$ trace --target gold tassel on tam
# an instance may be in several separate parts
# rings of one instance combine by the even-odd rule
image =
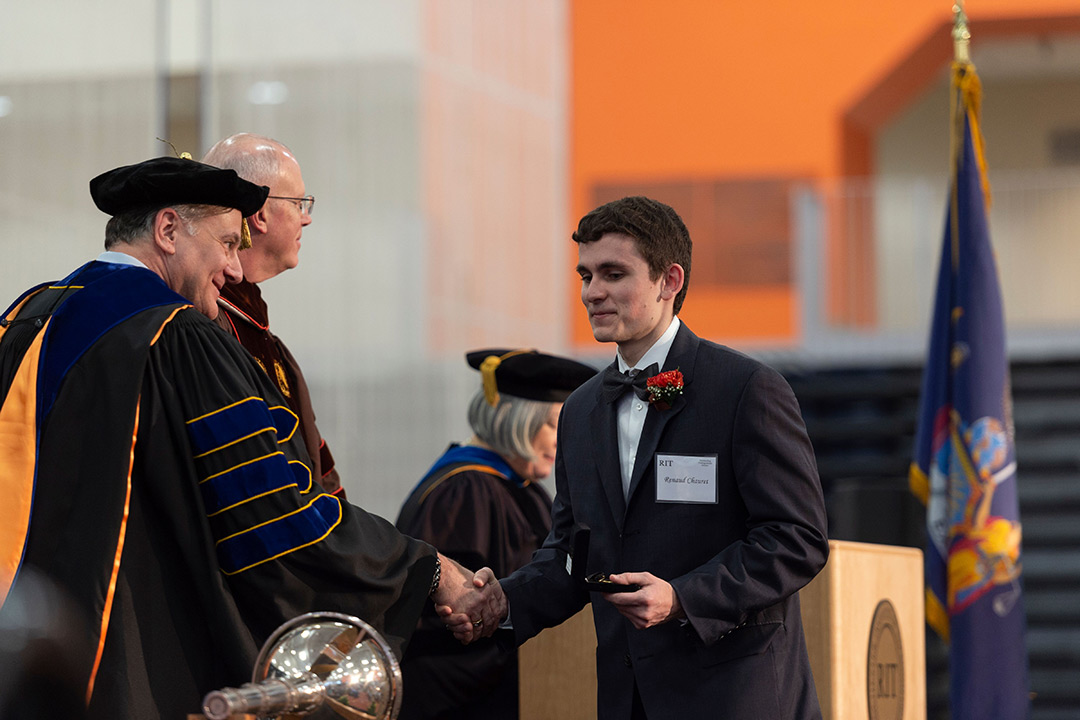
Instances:
[[[499,401],[499,395],[496,382],[495,371],[501,363],[501,358],[497,356],[492,355],[485,358],[480,368],[482,379],[482,384],[485,398],[490,406],[495,407]]]
[[[242,218],[241,229],[241,235],[240,250],[244,250],[250,248],[252,245],[250,231],[246,218]]]
[[[490,355],[484,359],[479,368],[482,376],[482,385],[486,401],[494,408],[498,403],[500,398],[495,374],[502,361],[516,355],[535,353],[534,349],[520,349],[505,353],[501,356]]]

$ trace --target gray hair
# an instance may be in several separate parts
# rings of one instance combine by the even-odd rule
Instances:
[[[243,179],[260,184],[270,184],[281,172],[281,151],[292,154],[284,144],[265,136],[248,133],[238,133],[218,142],[203,157],[202,162],[223,169],[232,169]]]
[[[506,458],[518,457],[528,461],[534,460],[532,441],[547,420],[553,403],[537,401],[502,395],[494,408],[488,403],[481,388],[473,397],[468,408],[468,422],[476,436],[498,454]]]
[[[133,244],[151,235],[157,214],[164,208],[142,209],[122,213],[111,218],[106,225],[105,236],[105,249],[109,250],[118,244]],[[175,210],[184,224],[188,236],[196,235],[194,221],[214,215],[230,212],[232,208],[201,204],[179,204],[171,207]]]

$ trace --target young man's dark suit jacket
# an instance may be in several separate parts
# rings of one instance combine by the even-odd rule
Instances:
[[[828,552],[825,509],[813,453],[791,388],[777,372],[737,352],[698,338],[683,324],[676,335],[663,370],[681,370],[685,391],[666,412],[650,407],[642,432],[628,500],[624,502],[618,458],[615,404],[600,399],[602,372],[568,398],[561,413],[552,532],[531,563],[503,581],[518,644],[568,618],[592,599],[597,636],[598,717],[602,720],[628,719],[635,682],[650,720],[669,718],[796,719],[821,717],[805,646],[797,592],[823,568]],[[587,572],[647,571],[672,583],[688,618],[638,631],[604,599],[579,589],[566,571],[566,556],[575,522],[592,529]],[[717,504],[656,503],[655,458],[657,454],[717,455]]]

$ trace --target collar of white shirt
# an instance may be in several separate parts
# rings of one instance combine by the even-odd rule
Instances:
[[[673,316],[672,320],[664,334],[650,347],[634,366],[629,366],[617,351],[617,360],[619,369],[622,373],[634,368],[643,369],[655,362],[661,370],[664,366],[665,362],[676,334],[680,326],[681,322],[677,316]]]
[[[97,261],[118,264],[130,265],[144,268],[148,267],[136,258],[128,254],[116,251],[105,251],[96,258]]]

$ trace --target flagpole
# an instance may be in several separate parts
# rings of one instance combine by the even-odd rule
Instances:
[[[957,0],[953,6],[954,20],[952,35],[954,46],[954,58],[952,71],[951,114],[951,148],[952,168],[954,175],[959,161],[963,138],[963,117],[967,108],[961,90],[961,81],[971,67],[969,47],[971,35],[968,26],[968,20],[963,5],[964,0]]]
[[[968,18],[963,7],[964,0],[957,0],[953,6],[954,22],[952,33],[954,44],[954,58],[951,75],[950,110],[950,178],[954,180],[962,162],[965,123],[970,124],[979,174],[987,209],[991,203],[991,192],[987,173],[980,122],[981,106],[981,84],[970,57],[969,47],[971,36],[968,25]],[[954,255],[954,265],[958,258]]]
[[[963,0],[957,0],[953,6],[954,20],[952,35],[954,46],[954,60],[951,75],[950,108],[950,182],[951,190],[950,198],[951,212],[952,262],[954,270],[959,263],[958,242],[956,179],[962,159],[963,131],[966,109],[960,86],[960,80],[970,63],[969,45],[970,39],[966,13],[963,8]]]
[[[963,0],[956,0],[956,4],[953,6],[954,16],[954,27],[952,33],[954,44],[954,59],[957,64],[965,64],[970,63],[969,49],[970,35],[967,22],[967,18],[963,6]]]

